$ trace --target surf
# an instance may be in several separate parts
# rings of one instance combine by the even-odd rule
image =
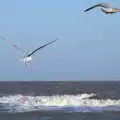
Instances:
[[[68,94],[62,95],[44,96],[27,96],[18,94],[16,95],[12,95],[0,97],[0,103],[7,111],[8,112],[20,112],[37,111],[35,110],[42,111],[50,111],[54,110],[56,111],[73,112],[95,112],[112,111],[120,111],[120,100],[110,99],[95,99],[96,94],[92,93],[91,94],[83,93],[85,94],[69,95]]]

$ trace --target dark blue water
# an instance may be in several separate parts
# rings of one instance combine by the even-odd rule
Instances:
[[[54,82],[50,81],[44,82],[45,81],[40,82],[36,81],[26,82],[18,82],[12,81],[10,82],[0,82],[0,120],[102,120],[119,120],[120,118],[120,93],[119,95],[120,87],[120,83],[119,81],[115,82],[104,82],[106,81],[100,82],[87,82],[89,81],[83,82],[72,82],[68,81],[64,82]]]

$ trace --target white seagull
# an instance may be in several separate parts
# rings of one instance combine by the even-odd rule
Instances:
[[[109,14],[120,12],[120,9],[118,8],[114,8],[105,3],[99,3],[101,4],[97,4],[83,11],[86,12],[94,8],[99,7],[103,7],[101,9],[104,13]]]
[[[40,46],[31,52],[29,53],[24,50],[23,50],[20,48],[15,44],[11,41],[10,41],[5,38],[1,36],[0,37],[1,39],[7,41],[10,45],[18,50],[23,53],[24,53],[24,57],[21,59],[19,60],[22,62],[26,64],[31,62],[32,60],[32,55],[34,54],[39,50],[53,43],[57,40],[58,40],[56,37],[56,39],[45,44],[41,46]]]

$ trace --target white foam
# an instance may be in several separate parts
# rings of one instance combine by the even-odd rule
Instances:
[[[101,99],[91,99],[89,98],[95,96],[95,94],[80,94],[78,95],[64,95],[46,96],[31,96],[15,95],[0,97],[0,103],[5,104],[7,108],[11,109],[9,110],[21,111],[30,111],[42,109],[50,110],[57,109],[71,108],[75,110],[75,108],[79,109],[80,110],[84,108],[84,111],[89,109],[90,111],[91,109],[94,110],[98,109],[100,110],[102,109],[107,110],[108,108],[114,110],[112,109],[116,106],[120,106],[120,100],[116,100],[108,99],[105,100]],[[120,110],[120,109],[117,108],[117,110]]]

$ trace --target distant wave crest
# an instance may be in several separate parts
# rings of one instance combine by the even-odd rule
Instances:
[[[47,111],[52,110],[70,112],[94,112],[111,111],[120,111],[120,100],[115,100],[109,99],[103,100],[105,99],[96,99],[90,98],[96,95],[92,93],[93,94],[88,94],[70,95],[63,95],[45,96],[30,96],[16,95],[12,95],[8,96],[0,97],[0,104],[2,107],[0,106],[0,110],[1,112],[4,108],[4,112],[5,110],[8,112],[25,112],[38,110],[41,111]]]

